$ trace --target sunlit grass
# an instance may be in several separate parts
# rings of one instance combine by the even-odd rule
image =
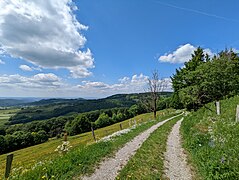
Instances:
[[[14,115],[20,110],[16,108],[17,109],[0,109],[0,127],[4,125],[4,124],[8,122],[9,118]]]
[[[239,140],[239,123],[235,123],[236,107],[239,102],[239,96],[225,100],[220,101],[221,105],[221,115],[216,115],[216,108],[214,103],[211,103],[200,109],[196,112],[191,113],[188,117],[186,117],[182,124],[182,128],[181,128],[184,141],[184,146],[189,153],[190,160],[195,167],[196,173],[198,178],[207,179],[238,179],[239,175]]]
[[[54,139],[56,140],[51,140],[45,143],[30,147],[16,151],[12,152],[14,154],[14,158],[12,168],[15,168],[24,167],[24,169],[29,169],[35,164],[40,161],[48,160],[56,158],[58,156],[57,152],[55,152],[56,147],[62,143],[62,139]],[[73,149],[79,146],[95,143],[91,132],[87,132],[79,135],[73,136],[69,136],[68,139]],[[120,123],[116,123],[116,124],[103,128],[96,130],[95,131],[96,138],[99,140],[101,138],[107,135],[109,135],[115,132],[120,130]],[[131,119],[135,120],[134,119],[138,122],[143,122],[148,121],[153,119],[153,114],[151,113],[146,113],[148,114],[143,114],[135,117]],[[6,154],[0,156],[0,174],[3,174],[5,169],[5,164]],[[158,112],[158,117],[162,117],[168,114],[165,112],[172,113],[176,111],[172,110],[164,110],[166,111],[162,111]],[[129,126],[129,122],[130,120],[126,120],[122,122],[121,122],[123,129],[128,128]]]

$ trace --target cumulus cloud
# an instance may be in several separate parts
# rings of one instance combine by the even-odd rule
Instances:
[[[194,46],[190,44],[186,44],[178,47],[175,51],[171,53],[167,53],[162,56],[159,57],[159,61],[161,62],[178,63],[183,63],[189,61],[190,58],[191,60],[191,55],[197,47]],[[213,55],[212,51],[209,49],[204,49],[204,52],[211,56]]]
[[[146,76],[142,74],[138,75],[137,74],[130,77],[124,77],[119,79],[119,83],[112,84],[108,84],[103,82],[101,82],[83,81],[82,84],[77,86],[77,88],[79,88],[82,93],[91,92],[94,94],[103,95],[108,95],[120,93],[137,93],[144,92],[147,90],[148,76]],[[172,83],[170,78],[165,78],[161,80],[164,86],[163,92],[164,91],[172,91]]]
[[[19,68],[24,71],[33,71],[33,69],[27,65],[20,65]]]
[[[91,75],[93,74],[89,71],[87,70],[89,69],[80,66],[76,66],[74,67],[70,67],[69,69],[72,77],[75,78],[83,78]]]
[[[71,0],[49,0],[45,1],[39,0],[32,1],[28,0],[24,1],[18,0],[9,0],[7,1],[0,1],[0,40],[1,38],[0,46],[2,50],[12,56],[12,57],[21,58],[38,66],[44,68],[65,68],[69,69],[74,77],[83,77],[91,75],[87,70],[94,67],[94,61],[92,53],[89,49],[83,50],[87,39],[82,35],[81,31],[89,28],[81,23],[75,18],[74,11],[78,8],[74,6]]]
[[[38,74],[28,77],[17,74],[13,75],[0,75],[0,91],[3,96],[12,96],[13,93],[15,97],[16,96],[26,96],[63,97],[93,97],[98,98],[120,93],[138,93],[145,92],[147,89],[148,77],[143,74],[135,75],[131,77],[124,77],[119,79],[118,83],[110,84],[104,82],[98,81],[83,81],[77,85],[68,84],[62,79],[56,75],[52,73],[38,73]],[[172,91],[172,85],[170,78],[162,79],[166,85],[164,91]]]
[[[60,78],[55,75],[56,74],[51,73],[45,74],[41,73],[33,76],[29,77],[22,76],[18,74],[12,75],[4,75],[0,76],[0,87],[5,88],[3,87],[8,88],[13,87],[16,91],[20,88],[26,88],[30,90],[32,90],[32,88],[43,88],[43,90],[47,89],[48,88],[57,88],[63,85]]]
[[[5,64],[5,62],[0,59],[0,64]]]
[[[107,84],[103,82],[96,82],[86,81],[81,82],[84,84],[82,85],[77,86],[81,88],[89,89],[93,88],[100,89],[110,88],[110,85]]]

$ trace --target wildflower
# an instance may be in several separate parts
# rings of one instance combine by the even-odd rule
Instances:
[[[199,144],[200,147],[203,145]]]
[[[57,151],[60,153],[64,153],[64,154],[68,152],[70,150],[68,149],[72,147],[71,145],[70,147],[70,142],[68,141],[63,141],[61,145],[60,145],[54,150]]]
[[[43,177],[42,175],[42,179],[46,179],[46,178],[45,174]]]
[[[221,163],[224,163],[225,162],[225,158],[223,156],[221,159]]]

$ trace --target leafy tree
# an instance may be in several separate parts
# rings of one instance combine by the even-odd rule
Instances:
[[[85,132],[90,130],[91,124],[91,123],[88,117],[87,116],[87,115],[82,114],[78,116],[72,121],[67,123],[65,127],[66,131],[71,135],[73,135]]]
[[[106,113],[102,113],[102,115],[101,113],[99,117],[95,122],[95,124],[97,128],[106,126],[111,124],[111,121],[109,117]]]
[[[185,67],[176,71],[176,74],[172,77],[172,81],[174,90],[174,94],[172,98],[172,103],[176,104],[183,104],[185,108],[195,110],[209,102],[214,101],[221,99],[225,97],[229,97],[239,93],[238,87],[239,85],[239,59],[238,55],[231,50],[230,51],[226,50],[221,52],[216,56],[211,59],[209,59],[208,55],[204,55],[202,49],[198,48],[194,53],[191,60],[189,62],[185,63]]]

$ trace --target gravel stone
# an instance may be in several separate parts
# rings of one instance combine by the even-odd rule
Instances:
[[[187,164],[187,158],[182,147],[181,142],[180,129],[181,123],[183,120],[183,118],[174,125],[170,134],[167,141],[167,149],[165,153],[165,161],[164,163],[165,171],[164,171],[167,178],[169,178],[171,180],[191,180],[192,178],[192,176],[190,168]]]

